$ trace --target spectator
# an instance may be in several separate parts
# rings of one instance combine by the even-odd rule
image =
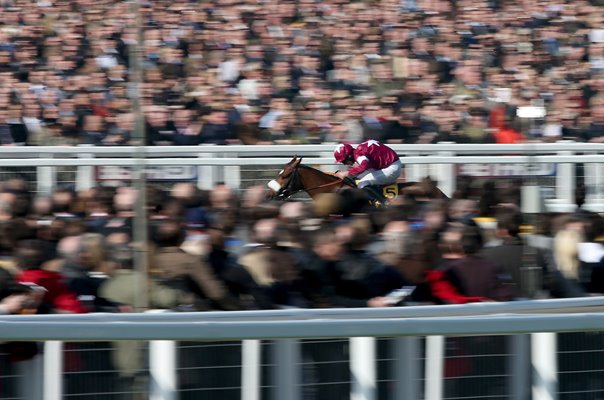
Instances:
[[[475,226],[464,226],[461,239],[461,250],[464,252],[461,258],[449,264],[449,273],[453,276],[452,281],[459,281],[459,292],[466,296],[475,296],[498,301],[506,301],[511,300],[516,296],[515,291],[516,289],[510,275],[495,264],[485,258],[481,257],[479,253],[482,247],[482,235],[479,228]]]
[[[226,246],[226,239],[223,231],[218,229],[210,229],[208,238],[210,250],[207,255],[207,259],[214,272],[225,284],[229,292],[233,297],[238,299],[244,309],[269,309],[274,307],[269,298],[244,267],[238,264],[235,257],[228,252]]]
[[[267,218],[265,219],[260,219],[251,225],[251,239],[244,247],[241,254],[238,259],[238,263],[244,267],[252,277],[257,284],[263,287],[268,287],[275,281],[270,271],[271,267],[269,261],[270,247],[276,243],[277,239],[275,233],[278,222],[275,218]]]
[[[581,241],[581,237],[578,232],[569,229],[565,229],[558,232],[554,238],[553,249],[553,266],[547,271],[548,275],[546,281],[549,285],[552,297],[583,297],[587,295],[585,288],[579,283],[579,268],[580,264],[578,256],[578,246]]]
[[[491,140],[488,129],[488,123],[486,110],[480,109],[471,109],[469,112],[469,117],[462,127],[463,136],[460,141],[471,143],[486,143],[491,142]]]
[[[463,296],[446,275],[447,270],[439,266],[439,253],[434,235],[423,231],[423,227],[410,225],[408,234],[396,238],[399,245],[400,259],[397,269],[408,283],[414,288],[410,295],[404,299],[405,303],[428,304],[462,304],[470,302],[483,301],[481,297]]]
[[[135,124],[135,117],[133,113],[121,112],[116,116],[114,125],[109,128],[107,135],[103,140],[103,144],[108,145],[123,145],[130,144],[134,134]]]
[[[531,287],[531,282],[535,283],[540,281],[540,278],[531,275],[537,273],[542,266],[537,265],[539,258],[537,249],[528,247],[523,241],[520,236],[520,227],[522,224],[522,216],[519,211],[511,209],[503,209],[496,213],[497,226],[496,235],[501,241],[501,244],[485,248],[480,253],[485,259],[504,268],[505,273],[509,275],[517,288],[520,296],[524,298],[532,298],[536,296],[538,288],[534,286]]]
[[[87,115],[84,119],[84,123],[82,129],[82,143],[86,144],[97,145],[102,145],[107,143],[104,140],[107,134],[105,130],[104,120],[101,116],[95,115]]]
[[[583,236],[584,242],[580,243],[578,249],[578,256],[580,261],[579,276],[579,280],[585,287],[589,293],[604,293],[604,280],[602,275],[604,271],[603,267],[604,255],[604,245],[600,242],[602,234],[604,231],[604,223],[600,215],[593,213],[589,213],[578,218],[579,225],[577,229]]]
[[[8,112],[3,108],[0,112],[0,145],[6,146],[9,145],[13,145],[14,141],[13,137],[11,133],[11,126],[8,119]]]
[[[509,117],[503,127],[494,133],[495,142],[502,144],[508,144],[521,143],[523,140],[523,135],[514,128],[511,123],[511,119],[510,121]]]
[[[156,239],[158,246],[158,250],[155,256],[155,269],[154,275],[157,281],[187,294],[189,298],[187,305],[197,309],[219,308],[220,309],[231,310],[240,308],[238,301],[230,296],[223,283],[201,259],[186,253],[178,247],[182,245],[183,237],[179,224],[175,221],[168,220],[161,223],[156,233]],[[204,300],[209,303],[204,305]]]
[[[604,113],[603,109],[604,103],[604,96],[601,94],[591,98],[590,103],[591,107],[591,124],[587,128],[585,134],[585,140],[592,142],[602,142],[604,135]]]
[[[101,234],[93,233],[87,233],[80,236],[65,237],[59,242],[57,251],[59,256],[64,260],[61,270],[66,279],[66,284],[91,311],[106,312],[117,311],[119,305],[105,299],[99,295],[99,289],[107,278],[106,253],[106,246],[105,239]]]
[[[240,111],[240,120],[233,125],[233,130],[236,135],[236,138],[243,144],[271,144],[270,139],[266,135],[264,131],[260,129],[260,115],[255,109],[247,108]]]
[[[22,106],[18,104],[10,105],[7,112],[7,122],[9,126],[12,139],[15,144],[22,145],[26,143],[28,138],[28,133],[27,128],[22,119]]]
[[[127,245],[111,245],[108,252],[109,256],[108,262],[112,263],[110,278],[103,283],[99,290],[100,296],[114,303],[125,305],[131,310],[143,310],[146,305],[142,303],[145,297],[141,296],[140,285],[146,280],[138,272],[133,270],[133,259],[132,248]],[[112,364],[119,374],[119,386],[125,390],[131,390],[141,384],[140,372],[144,365],[144,353],[142,343],[134,341],[121,341],[112,343],[113,350],[111,354]],[[152,309],[175,309],[182,301],[177,292],[171,289],[150,281],[148,295],[149,302],[148,306]]]
[[[322,273],[324,277],[323,288],[327,301],[335,306],[346,307],[382,307],[391,305],[384,296],[396,289],[403,287],[407,283],[401,275],[393,269],[381,263],[369,254],[365,249],[369,239],[369,233],[366,226],[361,219],[353,223],[345,224],[336,229],[336,237],[344,244],[344,251],[338,258],[336,263],[327,263]],[[331,257],[338,257],[337,253]],[[322,252],[320,248],[314,247],[318,250]],[[328,257],[327,261],[331,261]]]
[[[48,246],[43,242],[38,240],[27,240],[19,243],[16,250],[17,267],[22,271],[17,275],[16,280],[23,283],[28,282],[40,286],[46,290],[41,306],[41,312],[70,313],[85,313],[89,311],[77,298],[75,293],[70,290],[63,282],[63,277],[60,273],[43,269],[44,262],[50,261],[52,256],[48,250]]]
[[[164,145],[169,145],[174,143],[174,127],[172,123],[168,118],[167,112],[164,107],[158,106],[152,106],[147,109],[146,116],[146,132],[147,144]]]
[[[234,133],[229,131],[228,126],[228,121],[226,112],[221,110],[222,109],[215,108],[205,117],[205,121],[202,127],[196,144],[213,144],[222,145],[227,144],[235,138]]]
[[[173,116],[174,126],[174,135],[172,141],[174,145],[198,145],[200,142],[200,127],[193,122],[191,110],[183,109],[174,110]]]

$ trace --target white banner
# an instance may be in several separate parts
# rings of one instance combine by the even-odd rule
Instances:
[[[197,179],[197,166],[149,166],[145,168],[146,179],[150,181],[191,181]],[[96,176],[98,181],[127,181],[133,179],[133,169],[129,167],[117,166],[99,166],[96,170]]]
[[[511,177],[534,176],[556,176],[556,165],[552,163],[536,163],[534,164],[459,164],[457,167],[457,174],[475,177]]]

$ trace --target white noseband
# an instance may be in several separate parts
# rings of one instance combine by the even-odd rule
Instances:
[[[267,183],[267,186],[276,193],[280,191],[281,189],[281,185],[275,180],[271,180],[271,181]]]

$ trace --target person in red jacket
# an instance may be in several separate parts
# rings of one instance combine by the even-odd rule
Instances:
[[[31,284],[43,287],[46,291],[42,300],[42,307],[48,309],[43,311],[63,313],[86,313],[89,311],[78,299],[75,293],[70,290],[65,284],[63,275],[57,272],[43,269],[42,266],[48,260],[45,243],[39,240],[24,240],[17,245],[16,254],[17,265],[21,271],[16,277],[17,281],[23,284]]]
[[[397,153],[389,147],[379,141],[373,140],[369,140],[360,144],[355,148],[349,144],[341,144],[334,150],[334,157],[337,163],[341,163],[350,167],[347,171],[339,171],[336,175],[343,179],[350,176],[358,180],[357,184],[359,188],[368,188],[369,193],[374,195],[375,193],[371,188],[372,184],[380,186],[395,183],[399,177],[402,169],[402,164]]]
[[[494,138],[496,143],[501,144],[510,144],[521,143],[525,141],[525,137],[519,131],[514,128],[511,117],[505,116],[503,122],[494,134]]]

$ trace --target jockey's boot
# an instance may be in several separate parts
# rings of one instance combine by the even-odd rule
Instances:
[[[371,205],[380,206],[384,204],[385,204],[386,200],[383,195],[382,192],[382,188],[378,186],[374,185],[370,185],[363,188],[363,190],[367,192],[369,196]]]

